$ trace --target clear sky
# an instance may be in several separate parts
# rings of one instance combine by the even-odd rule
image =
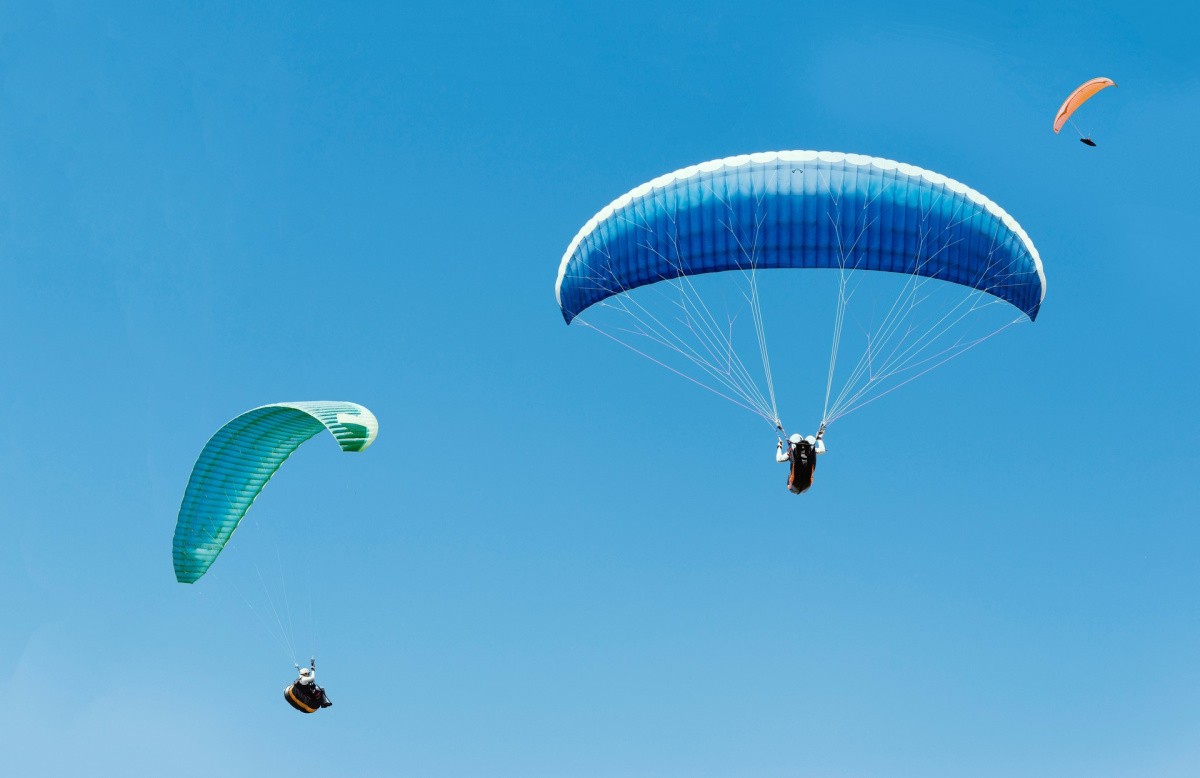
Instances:
[[[650,3],[619,0],[602,4],[254,3],[3,3],[0,7],[0,295],[5,407],[0,453],[0,741],[5,774],[499,776],[1192,776],[1200,774],[1200,581],[1197,257],[1200,91],[1196,12],[1183,3]],[[582,223],[613,198],[660,173],[726,155],[776,149],[833,149],[903,160],[965,181],[1012,212],[1041,250],[1050,289],[1040,317],[839,423],[810,494],[788,495],[763,423],[561,318],[552,295],[558,259]],[[274,401],[319,399],[362,402],[380,418],[380,439],[365,454],[342,455],[327,437],[309,442],[268,486],[210,575],[191,587],[174,583],[170,550],[175,517],[192,464],[210,434],[243,410]],[[281,700],[294,655],[272,637],[269,591],[303,658],[314,651],[334,708],[302,717]],[[1049,128],[1067,91],[1097,74],[1119,83],[1084,108],[1095,150]],[[824,368],[777,358],[782,383],[824,382]]]

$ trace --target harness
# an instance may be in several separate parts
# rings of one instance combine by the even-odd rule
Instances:
[[[285,698],[291,706],[305,713],[314,713],[318,708],[311,706],[300,700],[294,692],[295,683],[285,688]]]
[[[798,495],[812,486],[816,461],[816,453],[814,447],[805,438],[789,448],[788,456],[792,463],[789,474],[788,483],[789,490]]]

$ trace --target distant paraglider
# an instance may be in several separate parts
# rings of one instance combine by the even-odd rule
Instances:
[[[333,706],[324,689],[315,683],[315,660],[310,658],[310,667],[302,668],[296,665],[298,676],[296,681],[284,688],[284,696],[289,705],[301,712],[311,714],[322,708]]]
[[[300,445],[325,429],[331,433],[344,452],[364,451],[378,435],[378,421],[368,409],[355,403],[336,401],[274,403],[247,411],[221,427],[206,444],[194,466],[179,511],[173,542],[173,560],[177,582],[191,584],[206,574],[269,479]],[[306,714],[331,705],[323,689],[315,683],[315,660],[310,660],[310,667],[298,669],[297,680],[283,689],[287,704]],[[280,620],[280,633],[286,629]]]
[[[1077,87],[1065,100],[1054,117],[1053,130],[1057,134],[1081,105],[1105,88],[1116,85],[1111,79],[1103,77],[1091,79]],[[1072,125],[1081,134],[1080,141],[1086,145],[1093,147],[1097,145],[1093,140],[1081,131],[1072,121]]]

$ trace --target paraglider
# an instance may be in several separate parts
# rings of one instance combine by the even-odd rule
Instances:
[[[297,664],[298,678],[284,689],[284,696],[289,705],[302,712],[310,714],[319,709],[333,706],[324,689],[315,683],[315,660],[310,659],[310,668],[301,668]]]
[[[1064,101],[1055,116],[1053,124],[1053,131],[1057,134],[1079,107],[1103,89],[1117,86],[1110,78],[1098,77],[1086,81],[1070,93]],[[1093,140],[1080,131],[1080,141],[1086,145],[1093,147],[1097,145]],[[1072,120],[1072,126],[1076,126]]]
[[[344,452],[360,452],[369,447],[378,435],[378,421],[368,409],[355,403],[338,401],[283,402],[251,409],[222,426],[206,444],[194,466],[180,507],[173,542],[173,561],[177,582],[191,584],[206,574],[269,479],[300,445],[323,430],[328,430]],[[310,668],[298,669],[298,679],[283,690],[286,701],[293,707],[307,714],[331,705],[322,688],[315,683],[315,660],[310,658]]]
[[[794,494],[801,494],[812,486],[815,473],[816,457],[827,452],[823,441],[824,427],[822,427],[815,436],[802,436],[797,433],[790,436],[787,448],[784,452],[784,444],[782,439],[777,442],[776,461],[780,463],[791,462],[787,484],[788,490]]]
[[[836,293],[817,301],[833,313],[833,334],[820,427],[824,427],[924,374],[1021,321],[1035,321],[1045,296],[1046,281],[1041,259],[1028,235],[1007,212],[977,191],[937,173],[891,160],[838,152],[784,151],[736,156],[695,165],[655,178],[618,198],[588,221],[569,244],[558,269],[554,292],[565,323],[578,322],[759,417],[782,432],[767,335],[770,315],[786,321],[792,347],[807,347],[818,306],[805,308],[790,296],[776,314],[769,304],[776,281],[795,278],[802,294],[812,294],[821,279],[833,280]],[[849,330],[864,337],[842,340],[850,313],[876,316],[868,325]],[[839,358],[854,353],[854,342],[864,345],[849,370],[839,367]],[[883,289],[889,297],[862,306],[872,288]],[[758,353],[761,371],[741,355],[747,349]],[[816,381],[789,380],[788,388],[812,386]],[[805,464],[798,485],[812,478]],[[802,275],[759,272],[787,269]]]

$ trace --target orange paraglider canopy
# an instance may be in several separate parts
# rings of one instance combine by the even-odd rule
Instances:
[[[1080,105],[1105,88],[1116,85],[1110,78],[1099,77],[1088,80],[1073,91],[1066,99],[1055,116],[1053,127],[1055,133],[1059,132],[1061,128]]]

